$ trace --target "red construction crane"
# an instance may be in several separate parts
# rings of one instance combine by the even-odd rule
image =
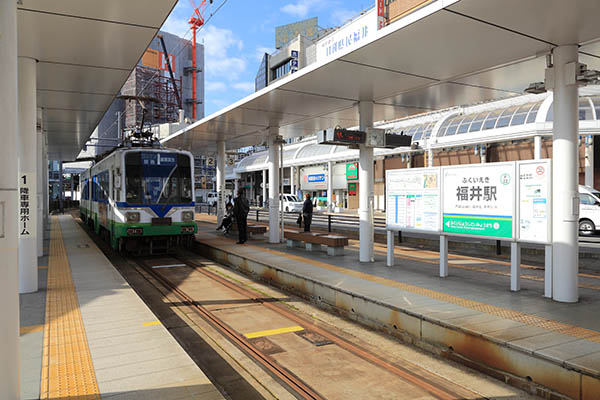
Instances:
[[[196,52],[196,33],[199,28],[204,25],[204,13],[206,6],[207,2],[206,0],[202,0],[198,7],[195,6],[194,0],[190,0],[191,5],[194,9],[194,13],[188,22],[190,25],[193,33],[192,44],[192,89],[193,105],[192,116],[195,121],[196,119],[197,97],[196,84],[197,86],[197,75]],[[210,0],[211,5],[214,0]]]

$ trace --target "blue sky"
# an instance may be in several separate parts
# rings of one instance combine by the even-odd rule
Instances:
[[[318,17],[319,25],[324,28],[337,26],[357,15],[363,10],[375,4],[374,0],[214,0],[212,7],[208,4],[205,14],[205,19],[225,1],[223,6],[198,33],[197,40],[205,45],[205,115],[209,115],[254,92],[254,79],[263,54],[273,52],[275,44],[275,27],[313,17]],[[199,5],[200,0],[180,0],[163,26],[162,30],[190,39],[191,35],[187,21],[193,12],[192,1]]]

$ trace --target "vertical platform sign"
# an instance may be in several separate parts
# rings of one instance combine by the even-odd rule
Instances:
[[[479,236],[484,236],[492,238],[514,238],[513,225],[515,217],[515,162],[507,163],[479,164],[443,168],[443,232],[448,233]]]
[[[434,232],[440,232],[440,199],[441,193],[440,168],[420,168],[418,169],[409,169],[387,170],[386,175],[386,195],[387,199],[386,214],[386,225],[389,230],[414,230]]]
[[[551,205],[550,201],[551,195],[551,159],[518,162],[517,166],[519,177],[519,196],[518,200],[519,214],[518,238],[523,241],[539,243],[550,243],[551,223]]]
[[[35,174],[31,173],[21,173],[19,177],[19,198],[18,202],[19,218],[19,236],[33,238],[35,237],[37,222],[37,210],[32,207],[34,203],[33,200],[36,195],[36,183]]]

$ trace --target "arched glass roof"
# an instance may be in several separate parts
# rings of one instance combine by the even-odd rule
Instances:
[[[311,157],[328,154],[332,150],[330,145],[308,144],[301,149],[298,153],[296,159]]]
[[[590,120],[594,120],[594,112],[593,107],[596,111],[596,115],[598,116],[598,111],[600,107],[600,97],[596,96],[591,98],[585,97],[579,97],[579,121]],[[553,122],[553,107],[551,106],[548,111],[546,118],[546,122]]]
[[[397,133],[402,133],[412,137],[412,141],[419,141],[430,137],[432,132],[435,125],[435,120],[434,122],[430,122],[408,126],[406,127],[396,129]]]
[[[538,111],[542,101],[532,103],[528,103],[521,105],[515,105],[495,110],[465,115],[460,115],[446,119],[442,124],[436,137],[444,137],[493,129],[497,129],[505,127],[522,125],[535,122]]]
[[[267,160],[268,152],[261,152],[249,156],[244,158],[238,163],[237,168],[242,168],[247,169],[245,168],[250,168],[253,166],[257,166],[265,164],[266,160]]]

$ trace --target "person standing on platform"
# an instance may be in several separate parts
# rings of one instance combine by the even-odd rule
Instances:
[[[313,205],[311,199],[310,193],[306,193],[306,198],[303,204],[303,209],[302,211],[304,223],[304,232],[310,232],[310,227],[312,219],[313,211]]]
[[[234,207],[233,211],[237,225],[238,229],[239,237],[237,244],[244,244],[247,240],[247,216],[249,212],[249,202],[245,197],[242,189],[237,191],[237,196],[234,200]]]

